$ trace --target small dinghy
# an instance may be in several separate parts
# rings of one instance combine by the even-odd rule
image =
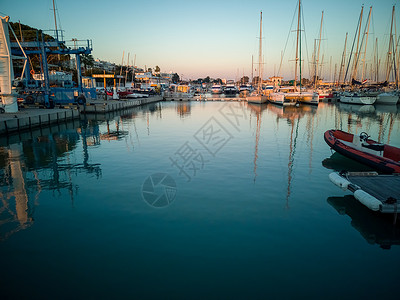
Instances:
[[[332,149],[345,156],[355,160],[372,168],[378,171],[389,174],[396,173],[400,173],[400,148],[394,147],[386,144],[382,144],[370,139],[367,133],[363,132],[359,135],[355,135],[339,130],[329,130],[324,133],[324,138],[326,142]]]

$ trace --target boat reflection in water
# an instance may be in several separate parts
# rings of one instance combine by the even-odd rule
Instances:
[[[339,105],[339,109],[346,112],[364,115],[373,114],[375,113],[375,107],[372,105],[361,105],[342,103],[340,101]]]
[[[342,155],[340,153],[334,152],[330,157],[326,158],[322,161],[322,164],[325,168],[339,172],[344,170],[352,172],[361,172],[374,171],[373,169],[367,166],[349,158]]]
[[[178,102],[176,109],[177,113],[182,119],[187,117],[191,115],[191,102]]]
[[[349,195],[342,197],[328,197],[327,202],[338,211],[338,213],[342,215],[347,214],[351,219],[351,224],[363,237],[369,244],[377,244],[384,249],[390,249],[392,245],[400,245],[400,225],[398,221],[396,224],[396,216],[377,213],[370,210],[360,203],[351,195]]]

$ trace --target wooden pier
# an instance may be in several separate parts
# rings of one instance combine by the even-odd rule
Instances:
[[[345,173],[332,173],[328,176],[332,182],[344,190],[348,190],[352,192],[357,200],[370,209],[374,211],[378,211],[382,213],[398,213],[400,210],[399,203],[400,205],[400,174],[388,175],[380,175],[376,172],[349,172]]]

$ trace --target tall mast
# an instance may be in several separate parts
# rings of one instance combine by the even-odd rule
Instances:
[[[366,40],[364,53],[363,62],[361,78],[361,82],[363,81],[365,66],[366,55],[368,40],[369,31],[370,21],[371,14],[372,8],[372,6],[371,5],[368,17],[368,26],[366,34]]]
[[[375,81],[377,84],[378,80],[378,59],[377,55],[378,47],[378,38],[376,38],[374,50],[374,58],[373,62],[375,77]]]
[[[345,43],[344,45],[344,49],[342,55],[341,63],[340,67],[338,80],[338,84],[340,84],[341,76],[344,70],[345,65],[346,53],[346,49],[348,33],[346,33]],[[343,83],[345,83],[344,81]]]
[[[56,36],[58,42],[58,34],[57,25],[56,16],[56,12],[54,0],[52,1],[53,3],[53,10],[54,14],[55,28]]]
[[[315,86],[317,69],[316,64],[316,55],[317,49],[316,51],[317,45],[316,47],[317,41],[317,39],[315,39],[314,42],[314,48],[312,56],[313,66],[313,83]]]
[[[321,21],[320,28],[318,44],[318,48],[316,60],[315,71],[314,88],[318,87],[317,86],[317,72],[319,61],[320,50],[321,40],[322,31],[323,19],[324,11],[322,11]]]
[[[392,13],[391,27],[390,32],[389,45],[387,61],[387,65],[386,80],[388,83],[391,70],[391,51],[393,40],[393,23],[395,10],[395,6],[393,6]]]
[[[298,16],[297,33],[296,49],[295,66],[295,75],[294,86],[296,89],[297,75],[297,69],[299,58],[298,56],[299,52],[299,42],[300,26],[300,22],[301,4],[301,0],[299,0],[298,9]],[[301,62],[300,63],[301,65]]]
[[[259,59],[258,74],[259,72],[258,78],[259,76],[258,85],[258,94],[261,94],[260,89],[262,82],[262,46],[262,10],[260,13],[260,33],[259,50]]]
[[[357,75],[357,66],[359,51],[359,42],[361,31],[362,22],[363,10],[364,6],[363,5],[361,11],[360,15],[360,19],[358,31],[357,43],[355,55],[354,62],[353,66],[354,66],[353,70],[352,79],[356,79],[355,78]]]
[[[253,82],[254,74],[253,73],[254,69],[253,54],[252,56],[251,71],[251,82],[250,80],[251,84]],[[244,85],[244,82],[243,83]]]
[[[337,63],[335,63],[334,71],[333,86],[337,85],[336,84],[336,80],[337,70]]]
[[[125,73],[125,85],[126,87],[127,77],[129,65],[129,60],[130,52],[128,52],[128,56],[126,68]]]
[[[394,42],[393,45],[393,64],[395,80],[396,88],[398,91],[399,85],[398,76],[397,72],[396,63],[396,57],[397,51],[394,46]],[[397,46],[396,47],[397,49]]]
[[[135,72],[136,60],[136,54],[134,54],[133,66],[132,77],[132,81],[134,85]],[[135,85],[134,86],[135,88]]]
[[[123,53],[121,65],[120,74],[119,73],[120,77],[122,75],[122,71],[124,58],[124,50]],[[120,87],[121,78],[119,78],[118,84]]]
[[[360,22],[362,17],[363,7],[363,5],[361,11],[360,15],[359,20],[357,23],[357,27],[355,33],[355,34],[351,48],[349,59],[347,65],[346,70],[343,81],[345,84],[347,77],[348,73],[349,75],[349,70],[351,62],[351,59],[354,52],[353,51],[355,43],[355,42],[357,35],[358,28],[360,27]],[[350,86],[353,83],[351,79],[350,80]],[[354,67],[355,60],[354,58],[353,61],[353,65]],[[351,73],[350,78],[352,78],[352,74]]]

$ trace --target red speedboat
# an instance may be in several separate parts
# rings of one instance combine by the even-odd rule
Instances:
[[[345,156],[355,160],[381,172],[390,174],[393,173],[400,173],[400,148],[394,147],[386,144],[382,144],[370,139],[367,133],[363,132],[359,135],[355,135],[339,130],[329,130],[324,133],[324,138],[326,142],[332,149]]]
[[[126,91],[118,91],[117,94],[120,95],[118,96],[122,98],[127,96],[128,95],[132,94],[132,92]],[[109,96],[113,96],[113,91],[106,91],[106,94]]]

